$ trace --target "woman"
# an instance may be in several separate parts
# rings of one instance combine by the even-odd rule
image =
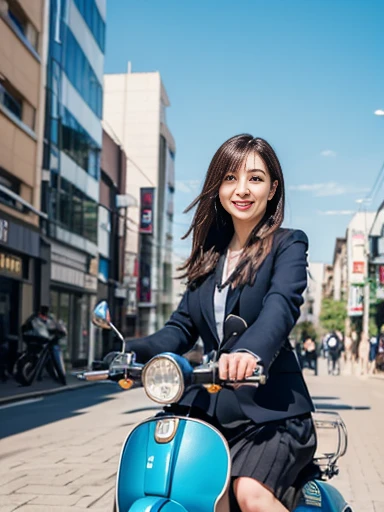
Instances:
[[[302,295],[307,283],[306,258],[308,243],[306,235],[301,231],[281,229],[284,213],[284,183],[282,171],[275,152],[265,140],[247,135],[239,135],[228,140],[216,152],[209,167],[202,192],[186,211],[198,205],[188,236],[193,231],[192,252],[183,269],[188,280],[188,286],[179,306],[163,329],[145,338],[126,343],[128,349],[136,352],[138,361],[145,362],[157,353],[168,351],[183,354],[192,347],[199,335],[204,340],[206,352],[218,349],[220,378],[235,381],[251,376],[259,365],[267,376],[267,384],[258,388],[247,386],[223,390],[213,396],[204,391],[183,398],[179,404],[202,409],[220,429],[228,441],[231,450],[233,490],[241,512],[283,512],[292,506],[292,493],[299,475],[314,457],[316,439],[310,413],[314,408],[287,336],[299,317]],[[230,331],[235,314],[246,328],[243,333]]]

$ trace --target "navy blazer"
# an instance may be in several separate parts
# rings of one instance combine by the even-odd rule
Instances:
[[[246,416],[256,422],[260,423],[297,416],[314,410],[299,364],[288,340],[288,336],[300,315],[300,307],[303,302],[302,294],[307,286],[307,261],[308,239],[303,231],[280,228],[275,234],[271,251],[258,270],[254,282],[228,291],[225,315],[235,314],[243,318],[247,324],[247,329],[236,338],[230,339],[230,351],[247,350],[260,356],[267,378],[267,384],[258,388],[247,386],[240,387],[235,392],[242,410]],[[188,288],[176,310],[162,329],[147,337],[127,342],[127,350],[136,351],[138,361],[145,362],[155,355],[165,351],[183,354],[190,350],[199,336],[203,339],[206,353],[219,348],[219,340],[216,328],[214,313],[214,290],[218,279],[217,270],[206,277],[198,286]],[[188,399],[181,403],[189,404]],[[220,348],[225,349],[226,342]]]

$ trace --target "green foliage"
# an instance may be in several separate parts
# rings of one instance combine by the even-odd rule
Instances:
[[[328,299],[323,299],[320,317],[320,321],[322,326],[326,331],[339,330],[344,332],[345,328],[345,321],[347,316],[346,301],[336,301],[332,299],[326,298]]]
[[[315,341],[317,336],[317,332],[315,327],[312,323],[308,321],[303,321],[305,322],[297,323],[292,332],[292,336],[298,341],[300,341],[304,340],[309,337],[311,338]]]

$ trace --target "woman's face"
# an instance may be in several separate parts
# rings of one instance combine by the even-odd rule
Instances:
[[[266,165],[258,153],[253,152],[249,154],[245,161],[236,172],[226,174],[220,187],[219,192],[219,198],[223,207],[231,216],[235,227],[240,223],[244,223],[248,225],[256,226],[264,216],[267,206],[268,200],[272,199],[279,183],[276,179],[272,184],[270,175]]]

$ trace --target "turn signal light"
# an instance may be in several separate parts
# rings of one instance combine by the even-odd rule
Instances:
[[[129,379],[121,379],[118,381],[118,385],[123,389],[127,390],[131,388],[133,386],[134,382],[133,380]]]

